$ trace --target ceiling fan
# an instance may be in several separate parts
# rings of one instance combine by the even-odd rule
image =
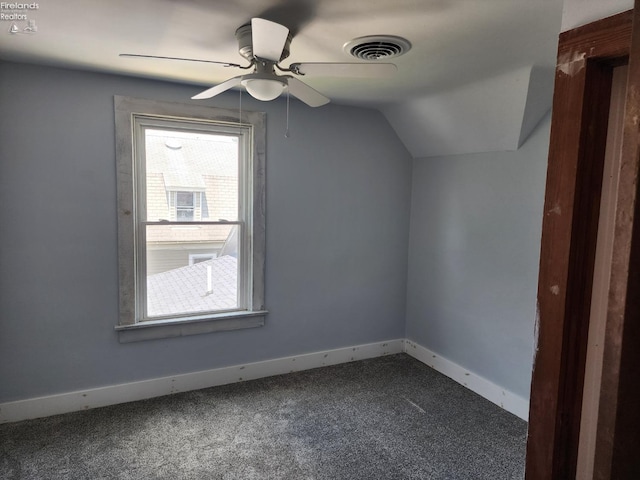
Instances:
[[[249,73],[233,77],[192,97],[192,99],[208,99],[239,85],[244,86],[248,93],[258,100],[267,101],[275,99],[285,90],[311,107],[317,107],[329,103],[329,99],[296,77],[308,75],[352,77],[365,77],[370,76],[379,77],[391,75],[398,69],[392,63],[293,63],[286,67],[281,66],[280,62],[289,56],[292,37],[287,27],[262,18],[252,18],[251,23],[239,27],[235,34],[238,41],[240,54],[251,63],[247,66],[225,62],[184,58],[131,54],[119,54],[124,57],[159,58],[163,59],[193,61],[218,64],[228,67],[233,67],[252,71]]]

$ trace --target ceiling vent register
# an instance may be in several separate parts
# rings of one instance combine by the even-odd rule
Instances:
[[[401,37],[386,35],[376,35],[357,38],[345,44],[343,48],[349,54],[359,59],[372,61],[392,58],[402,55],[411,49],[411,45],[409,41]]]

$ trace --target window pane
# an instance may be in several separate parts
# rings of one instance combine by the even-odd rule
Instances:
[[[239,262],[237,245],[238,231],[241,227],[237,225],[148,225],[146,229],[147,237],[147,317],[162,317],[170,315],[184,315],[237,309],[240,308],[238,297]],[[193,258],[209,255],[204,261],[193,262]]]
[[[145,133],[146,207],[146,221],[216,221],[223,220],[238,221],[238,184],[239,162],[238,137],[177,130],[165,130],[146,128]]]
[[[190,192],[176,192],[176,203],[177,207],[189,207],[194,208],[194,194]]]
[[[194,209],[192,208],[177,208],[176,211],[176,220],[179,221],[193,221],[194,219]]]

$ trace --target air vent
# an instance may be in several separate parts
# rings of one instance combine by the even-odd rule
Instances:
[[[343,48],[349,54],[359,59],[366,60],[378,60],[387,59],[400,56],[410,50],[411,46],[409,41],[401,37],[386,35],[371,36],[359,37],[345,44]]]

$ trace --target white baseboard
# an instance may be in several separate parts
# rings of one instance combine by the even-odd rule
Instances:
[[[404,340],[404,351],[418,360],[462,385],[509,412],[524,420],[528,420],[529,404],[529,400],[505,389],[449,360],[409,340]]]
[[[317,352],[265,361],[148,380],[17,401],[0,404],[0,423],[14,422],[83,410],[139,400],[260,378],[332,365],[403,352],[404,340],[398,339],[390,341]]]
[[[185,374],[35,398],[0,404],[0,423],[14,422],[146,399],[166,395],[272,376],[310,369],[404,352],[524,420],[528,419],[529,401],[479,376],[419,345],[409,340],[396,339],[390,341],[349,347],[294,356]]]

